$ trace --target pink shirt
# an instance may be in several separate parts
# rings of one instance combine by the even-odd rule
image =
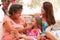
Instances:
[[[3,20],[3,26],[6,21],[10,21],[12,25],[10,26],[13,28],[19,27],[24,28],[23,25],[24,27],[25,22],[23,18],[21,17],[19,18],[20,22],[21,23],[17,24],[10,18],[11,17],[5,16]],[[2,27],[4,28],[4,34],[2,40],[13,40],[12,36],[13,37],[8,31],[8,30],[5,29],[6,25]]]
[[[38,32],[39,33],[41,33],[40,29],[35,29],[37,30],[33,29],[31,29],[27,31],[27,35],[32,37],[36,39],[37,39]]]

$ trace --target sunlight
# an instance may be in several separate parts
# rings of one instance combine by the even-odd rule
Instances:
[[[23,3],[27,5],[30,5],[32,0],[23,0]]]
[[[54,15],[56,20],[60,20],[60,11],[57,12],[56,11]]]
[[[31,9],[30,7],[24,6],[23,9],[22,14],[31,14],[40,13],[40,7],[36,6],[38,7]]]
[[[23,10],[22,14],[30,14],[41,13],[41,7],[37,6],[36,7],[31,9],[28,5],[30,5],[32,1],[33,0],[23,0],[23,3],[26,5],[23,5]],[[56,5],[57,2],[56,1],[57,0],[53,1],[52,0],[50,1],[53,5],[55,7],[57,8],[56,9],[55,8],[54,9],[54,15],[56,20],[60,20],[60,14],[59,16],[60,12],[60,11],[57,11],[55,10],[58,9],[60,8],[56,6],[58,6],[59,5]],[[43,3],[45,1],[40,2]],[[54,4],[55,1],[56,3]]]

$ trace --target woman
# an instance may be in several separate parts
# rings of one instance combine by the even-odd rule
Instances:
[[[23,7],[22,9],[22,5],[16,4],[12,4],[10,8],[8,14],[9,12],[9,16],[7,15],[4,17],[3,22],[4,34],[2,40],[18,40],[19,38],[19,34],[18,36],[19,32],[21,34],[24,28],[25,24],[25,22],[23,18],[22,19],[21,14]]]
[[[54,26],[55,22],[55,21],[53,13],[53,7],[51,3],[49,2],[44,2],[41,10],[42,18],[42,24],[43,26],[42,35],[44,35],[51,40],[58,40],[56,38],[51,31]]]

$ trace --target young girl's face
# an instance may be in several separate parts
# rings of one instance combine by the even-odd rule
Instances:
[[[31,23],[33,27],[34,26],[36,25],[36,21],[35,18],[33,18]]]

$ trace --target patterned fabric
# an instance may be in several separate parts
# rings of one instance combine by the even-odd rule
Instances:
[[[34,39],[38,39],[37,38],[38,33],[41,33],[40,29],[29,29],[31,30],[27,30],[27,35],[34,38]]]
[[[12,25],[10,26],[13,28],[19,27],[24,28],[23,25],[24,25],[24,21],[25,20],[21,19],[20,18],[21,24],[16,24],[12,19],[7,16],[5,16],[3,20],[3,25],[6,21],[10,21]],[[8,32],[9,31],[5,29],[6,25],[2,27],[4,28],[4,34],[2,38],[2,40],[16,40],[14,39],[12,34]]]

